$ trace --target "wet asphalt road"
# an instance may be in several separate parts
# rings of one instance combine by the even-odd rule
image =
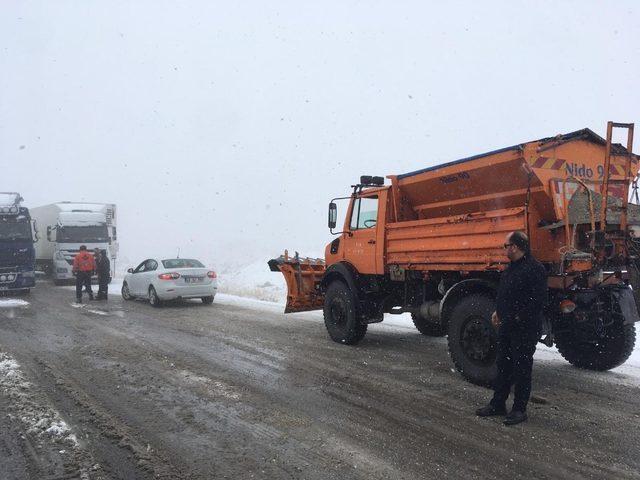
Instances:
[[[5,479],[152,479],[358,479],[485,478],[489,479],[538,478],[593,478],[640,479],[640,386],[637,379],[614,373],[585,372],[559,362],[536,362],[534,391],[539,403],[531,404],[529,422],[506,428],[498,419],[475,418],[472,411],[486,402],[491,392],[467,383],[451,368],[444,339],[423,337],[417,331],[373,325],[364,340],[353,348],[330,342],[320,318],[313,314],[282,315],[272,308],[220,299],[208,306],[195,302],[155,309],[143,302],[126,302],[114,295],[108,302],[80,309],[72,307],[73,291],[40,282],[23,307],[0,309],[0,351],[13,355],[37,391],[34,397],[56,409],[76,434],[79,444],[73,452],[28,433],[18,418],[8,392],[0,392],[0,461]]]

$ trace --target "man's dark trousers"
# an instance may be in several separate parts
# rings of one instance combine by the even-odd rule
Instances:
[[[494,388],[494,396],[490,403],[497,408],[503,409],[513,384],[514,386],[514,397],[513,410],[525,412],[531,391],[531,385],[533,357],[540,334],[539,322],[522,325],[514,322],[501,322],[498,333],[497,357],[496,361],[498,374]]]
[[[93,293],[91,287],[91,282],[92,272],[77,272],[76,277],[76,296],[79,303],[82,299],[82,290],[84,286],[89,298],[89,299],[93,299]]]
[[[108,294],[108,292],[109,276],[99,276],[98,281],[98,291],[97,298],[100,300],[107,300]]]

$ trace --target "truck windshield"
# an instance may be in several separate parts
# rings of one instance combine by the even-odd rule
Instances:
[[[67,226],[58,228],[56,238],[58,243],[107,243],[109,238],[106,224],[100,226]]]
[[[29,221],[23,217],[19,220],[15,218],[4,218],[0,217],[0,242],[15,241],[25,241],[30,242],[32,241],[31,226]]]

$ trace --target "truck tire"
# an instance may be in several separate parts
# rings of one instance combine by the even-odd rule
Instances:
[[[363,324],[359,322],[356,301],[351,291],[347,285],[341,281],[334,281],[329,286],[326,292],[323,311],[325,326],[332,340],[338,343],[353,345],[358,343],[365,336],[367,329],[367,324]]]
[[[447,332],[443,325],[439,321],[435,321],[429,318],[426,318],[421,315],[416,313],[412,313],[411,316],[414,324],[418,331],[422,334],[427,336],[438,337],[445,336]]]
[[[473,294],[459,299],[453,307],[449,316],[448,327],[448,347],[451,358],[457,370],[470,382],[482,386],[492,386],[497,376],[496,356],[497,334],[491,323],[491,316],[495,308],[494,301],[488,296],[481,294]]]
[[[624,363],[631,354],[634,348],[636,333],[634,324],[624,324],[620,321],[614,323],[608,330],[603,337],[594,342],[580,342],[572,332],[563,332],[556,335],[556,344],[561,355],[570,363],[579,368],[601,371],[612,369]]]

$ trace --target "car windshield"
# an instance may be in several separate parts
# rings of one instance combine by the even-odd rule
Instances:
[[[164,268],[204,268],[203,264],[197,260],[193,259],[167,259],[162,261]]]
[[[56,237],[58,242],[63,243],[103,243],[108,242],[109,238],[106,224],[98,226],[67,226],[58,228]]]
[[[32,242],[31,230],[31,226],[29,221],[23,217],[22,221],[15,218],[6,218],[0,219],[0,242],[5,241],[25,241]]]

